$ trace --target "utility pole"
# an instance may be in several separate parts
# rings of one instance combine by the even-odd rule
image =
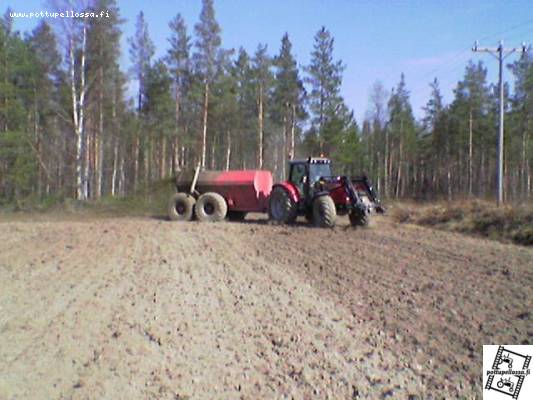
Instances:
[[[499,128],[497,144],[497,153],[498,157],[497,168],[497,194],[496,192],[497,205],[500,206],[503,202],[503,170],[504,136],[504,112],[503,67],[503,60],[513,53],[516,52],[525,53],[527,50],[526,44],[522,43],[522,48],[513,48],[505,49],[503,46],[503,41],[500,41],[497,48],[478,48],[478,42],[476,41],[472,49],[473,52],[487,52],[497,58],[499,62]]]

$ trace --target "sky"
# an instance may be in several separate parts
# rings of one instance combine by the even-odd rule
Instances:
[[[446,103],[453,99],[453,89],[462,76],[468,60],[483,60],[488,68],[490,82],[497,83],[498,61],[487,53],[472,53],[471,48],[475,40],[479,40],[481,46],[496,47],[499,40],[504,40],[504,47],[520,47],[522,42],[533,43],[533,5],[530,0],[303,0],[215,0],[216,17],[222,29],[222,47],[237,49],[242,46],[250,53],[254,52],[259,43],[267,44],[271,56],[278,53],[282,36],[287,31],[293,44],[293,51],[299,64],[305,67],[309,62],[315,34],[323,25],[334,35],[334,55],[346,65],[341,93],[360,124],[368,108],[370,90],[374,82],[381,81],[388,91],[396,85],[404,72],[416,118],[420,118],[430,93],[429,82],[438,77]],[[123,26],[121,64],[125,71],[130,67],[127,38],[133,36],[136,16],[142,9],[148,23],[150,35],[156,46],[156,57],[164,56],[168,47],[167,39],[170,33],[168,22],[179,12],[186,21],[190,34],[197,22],[201,7],[201,0],[118,0],[121,16],[126,20]],[[48,2],[39,0],[0,0],[0,13],[9,7],[18,12],[53,11]],[[30,30],[37,24],[38,19],[15,19],[14,28],[22,32]],[[506,70],[504,79],[512,80],[511,72]],[[511,55],[508,61],[516,60],[516,55]]]

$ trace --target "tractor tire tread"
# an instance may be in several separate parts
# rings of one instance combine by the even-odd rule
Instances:
[[[332,198],[328,195],[324,195],[316,198],[313,203],[313,221],[316,227],[321,227],[332,228],[335,226],[336,218],[336,211],[335,204]]]
[[[291,198],[287,190],[281,187],[275,187],[270,196],[269,203],[268,211],[269,221],[274,224],[290,224],[294,223],[297,217],[297,207],[295,202]],[[281,208],[282,206],[283,215],[274,215],[273,206],[273,202],[279,202]]]

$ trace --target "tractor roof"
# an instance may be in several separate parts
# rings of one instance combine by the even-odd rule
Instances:
[[[331,160],[327,158],[319,157],[310,157],[306,159],[301,159],[291,160],[290,163],[293,164],[309,163],[314,164],[330,164]]]

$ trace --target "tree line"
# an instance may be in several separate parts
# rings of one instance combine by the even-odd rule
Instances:
[[[274,54],[262,43],[252,52],[224,48],[212,0],[203,0],[199,20],[190,28],[179,13],[169,23],[170,33],[164,57],[155,59],[155,47],[142,11],[135,20],[135,34],[127,40],[132,68],[124,72],[119,64],[123,20],[115,0],[94,0],[85,12],[109,10],[109,18],[63,19],[52,27],[44,20],[24,35],[14,30],[8,11],[0,21],[0,204],[20,203],[72,197],[81,200],[124,195],[149,188],[150,183],[172,176],[177,171],[199,165],[205,169],[270,169],[278,180],[285,176],[288,159],[324,154],[334,160],[338,174],[368,174],[384,197],[430,199],[472,196],[489,197],[495,191],[497,110],[498,98],[495,87],[487,81],[487,70],[483,63],[468,62],[462,80],[455,86],[453,102],[445,105],[436,77],[430,84],[432,91],[421,120],[415,120],[404,75],[390,92],[378,81],[373,85],[369,99],[370,107],[360,125],[340,94],[345,64],[334,56],[334,38],[324,26],[315,35],[310,64],[302,67],[296,60],[288,32],[281,39],[280,47]],[[530,137],[533,115],[533,56],[527,53],[508,67],[513,76],[513,86],[505,85],[506,132],[504,178],[506,200],[528,198],[531,194],[532,147]],[[136,96],[128,96],[128,83],[136,82]]]

